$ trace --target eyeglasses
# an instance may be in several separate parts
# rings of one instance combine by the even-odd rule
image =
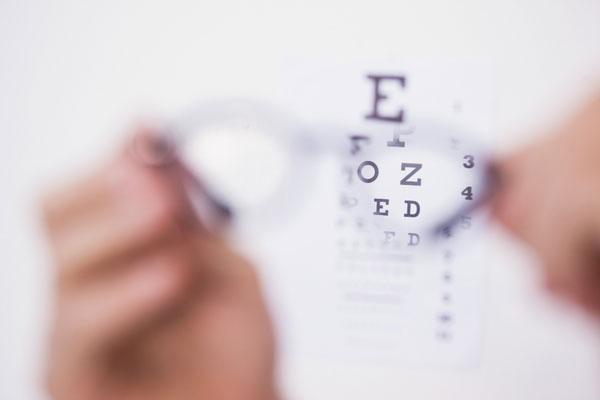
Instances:
[[[435,120],[418,120],[409,125],[396,123],[364,126],[345,126],[334,121],[301,121],[283,110],[250,100],[222,99],[200,105],[164,127],[162,136],[156,139],[154,156],[141,156],[146,162],[158,165],[168,163],[175,157],[182,162],[189,174],[186,184],[192,202],[205,223],[219,230],[225,225],[272,227],[299,213],[304,202],[308,201],[316,189],[315,182],[332,170],[329,199],[336,201],[339,214],[379,241],[388,242],[401,231],[414,241],[424,235],[436,237],[448,235],[456,228],[467,230],[472,226],[472,213],[489,199],[497,184],[491,154],[477,140],[459,127]]]

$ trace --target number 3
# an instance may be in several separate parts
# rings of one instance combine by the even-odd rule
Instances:
[[[473,155],[465,155],[463,158],[467,161],[462,164],[465,168],[473,168],[475,164]]]

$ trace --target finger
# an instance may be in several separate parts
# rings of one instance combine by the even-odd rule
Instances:
[[[497,163],[497,169],[499,180],[499,187],[492,205],[492,214],[502,225],[519,238],[530,244],[536,240],[540,225],[547,216],[539,210],[547,209],[555,198],[548,193],[554,190],[559,182],[554,173],[553,164],[557,160],[557,145],[554,138],[549,138],[510,155]]]
[[[146,126],[141,126],[131,140],[125,151],[133,158],[145,165],[165,168],[173,164],[177,161],[176,152],[175,141],[174,137],[167,132],[162,133],[156,129]]]
[[[568,177],[555,172],[555,179],[548,184],[544,196],[552,200],[544,202],[537,211],[540,216],[536,225],[536,230],[531,232],[534,239],[531,242],[534,249],[540,256],[545,266],[546,286],[552,292],[560,295],[588,309],[597,308],[599,297],[597,291],[597,286],[600,281],[598,248],[592,232],[596,232],[593,223],[596,208],[595,201],[591,201],[586,188],[579,186],[571,187],[564,185]],[[569,187],[566,192],[563,187]]]
[[[141,127],[131,139],[120,156],[110,165],[105,167],[86,178],[68,185],[49,194],[44,200],[43,208],[46,224],[52,230],[56,227],[60,228],[67,221],[89,213],[90,209],[102,207],[111,198],[112,190],[115,186],[119,187],[126,178],[127,173],[121,173],[123,169],[127,170],[134,166],[140,167],[161,166],[156,160],[161,159],[165,161],[162,165],[166,168],[148,168],[146,172],[173,178],[168,168],[168,160],[174,159],[173,147],[165,144],[166,142],[154,138],[160,136],[147,128]]]
[[[600,314],[600,292],[598,288],[600,284],[600,234],[600,219],[599,215],[600,207],[597,203],[595,192],[594,185],[588,187],[581,187],[577,196],[579,203],[570,207],[580,211],[576,224],[579,230],[572,234],[573,239],[569,248],[571,252],[569,265],[565,265],[558,273],[572,275],[570,280],[574,282],[566,286],[562,281],[570,281],[560,276],[549,277],[551,289],[556,289],[566,295],[589,311]],[[556,276],[556,271],[550,271]]]
[[[583,260],[579,260],[568,265],[556,265],[548,264],[545,274],[545,287],[552,293],[566,299],[571,301],[587,310],[597,313],[600,309],[600,294],[597,289],[599,282],[597,270],[598,265],[581,264]]]
[[[129,165],[119,165],[118,176],[113,178],[117,181],[104,190],[105,202],[98,207],[89,207],[85,214],[63,221],[61,226],[55,229],[52,235],[52,240],[55,246],[57,259],[65,274],[72,274],[91,266],[110,262],[112,258],[126,252],[130,249],[147,245],[175,227],[177,208],[176,200],[167,192],[168,188],[154,177]]]
[[[178,263],[170,258],[169,253],[157,253],[152,257],[138,261],[134,267],[108,279],[93,281],[92,285],[80,286],[78,291],[60,291],[50,356],[51,365],[47,379],[49,387],[55,391],[62,387],[73,387],[72,381],[80,376],[90,372],[90,368],[101,368],[107,350],[122,336],[127,335],[141,326],[169,310],[178,300],[184,290],[186,278],[185,272],[176,267]],[[89,382],[86,398],[97,390],[99,382]],[[85,390],[86,377],[81,381]]]
[[[110,172],[109,168],[104,168],[89,176],[76,182],[72,182],[64,187],[56,190],[48,194],[45,198],[42,206],[45,223],[50,232],[54,231],[67,221],[80,215],[85,215],[90,208],[101,207],[107,200],[106,180],[105,175]]]
[[[132,157],[145,165],[161,169],[174,182],[187,183],[174,188],[181,190],[183,197],[191,199],[188,209],[195,212],[186,220],[197,229],[205,231],[220,227],[227,223],[232,218],[232,211],[229,206],[212,195],[201,179],[189,170],[185,164],[177,157],[175,139],[167,133],[160,134],[151,130],[142,128],[138,134],[134,136],[128,149]]]
[[[497,162],[495,168],[498,178],[498,184],[492,202],[492,215],[504,226],[513,233],[522,238],[525,236],[525,217],[527,213],[527,198],[530,194],[526,186],[527,183],[524,177],[526,165],[526,153],[518,153]]]
[[[191,243],[193,250],[194,263],[201,282],[211,285],[217,285],[221,284],[246,286],[247,282],[252,282],[256,277],[254,269],[248,260],[233,250],[224,239],[219,236],[203,233],[191,237]]]
[[[62,293],[59,299],[59,319],[57,325],[60,329],[59,336],[76,357],[87,357],[101,353],[119,340],[135,331],[163,313],[168,311],[182,294],[189,275],[189,267],[187,259],[181,250],[170,247],[155,251],[125,268],[115,268],[115,273]]]
[[[125,154],[121,159],[116,162],[97,184],[101,187],[100,196],[104,201],[75,206],[71,215],[66,210],[55,223],[50,233],[58,263],[61,267],[60,274],[61,280],[68,280],[96,267],[108,264],[114,264],[115,260],[130,253],[156,244],[178,230],[193,218],[179,183],[166,170],[144,166]],[[81,195],[80,199],[90,197]]]

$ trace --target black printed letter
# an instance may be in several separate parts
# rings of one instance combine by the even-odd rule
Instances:
[[[405,204],[407,205],[406,213],[405,211],[404,217],[417,217],[420,213],[420,205],[417,201],[409,200],[405,200]],[[415,208],[414,212],[413,213],[412,207],[414,204]]]
[[[384,231],[384,237],[385,235],[384,244],[388,244],[391,243],[392,238],[395,237],[395,232],[393,231]]]
[[[376,204],[376,208],[373,214],[374,215],[380,215],[387,216],[388,214],[388,210],[384,210],[383,208],[383,204],[388,205],[389,205],[389,199],[381,199],[377,198],[373,200]]]
[[[353,156],[360,152],[361,148],[361,143],[364,142],[365,144],[369,144],[371,140],[370,137],[362,135],[352,135],[349,137],[351,141],[351,147],[350,152]]]
[[[422,167],[422,164],[416,163],[402,163],[401,165],[401,169],[403,172],[406,168],[410,168],[413,170],[407,174],[400,182],[401,185],[421,186],[421,178],[419,178],[413,181],[409,180],[412,176],[416,174]]]
[[[396,116],[387,116],[379,114],[379,104],[381,100],[386,100],[388,96],[380,92],[380,82],[383,80],[393,80],[398,82],[400,87],[404,90],[405,84],[405,76],[398,76],[384,75],[380,76],[376,75],[368,75],[367,78],[373,80],[374,87],[373,108],[371,114],[366,116],[367,119],[371,119],[387,121],[394,122],[403,122],[403,111],[401,108]]]
[[[411,246],[417,246],[420,242],[420,236],[416,233],[408,233],[409,237],[409,241],[408,245]]]
[[[359,179],[363,182],[368,183],[370,183],[376,180],[378,176],[379,172],[379,170],[377,166],[374,162],[370,161],[363,161],[359,166],[357,171]],[[372,176],[368,178],[367,178],[363,175],[362,171],[365,166],[369,166],[373,169]]]

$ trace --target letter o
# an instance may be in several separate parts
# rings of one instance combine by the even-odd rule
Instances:
[[[378,166],[373,162],[371,161],[363,161],[359,166],[357,170],[357,172],[358,176],[361,181],[366,183],[370,183],[374,181],[378,178],[379,172]],[[373,170],[373,174],[371,177],[367,178],[363,175],[362,171],[365,166],[371,166]]]

